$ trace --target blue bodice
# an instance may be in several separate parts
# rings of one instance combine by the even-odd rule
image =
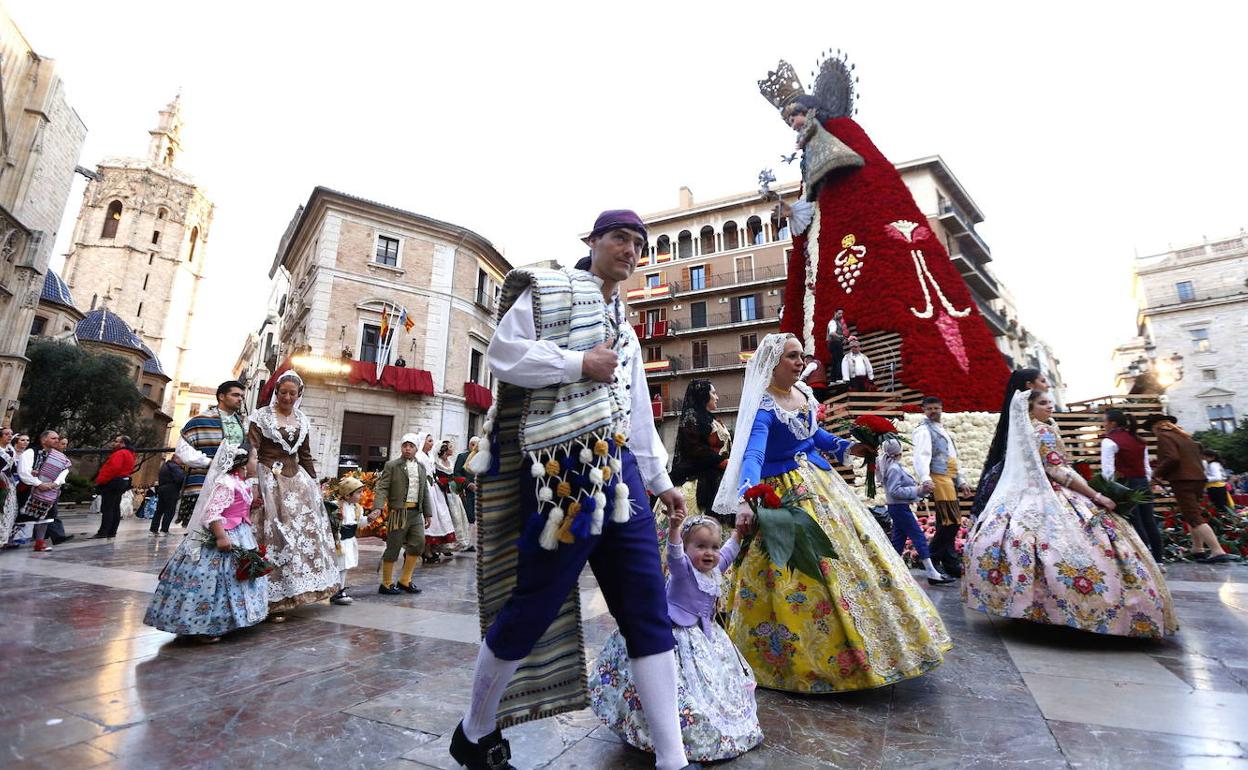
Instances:
[[[811,464],[830,472],[831,466],[818,451],[828,452],[834,455],[838,462],[844,462],[844,454],[852,442],[839,438],[817,426],[815,417],[816,403],[809,397],[805,406],[792,413],[783,409],[766,393],[758,407],[743,456],[739,492],[764,480],[798,468],[798,458],[803,455]]]

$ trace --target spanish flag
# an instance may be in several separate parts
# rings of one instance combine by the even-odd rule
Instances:
[[[389,311],[388,310],[383,310],[380,330],[380,344],[384,344],[387,338],[389,330]]]

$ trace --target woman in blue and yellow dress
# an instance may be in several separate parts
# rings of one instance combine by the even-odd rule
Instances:
[[[806,496],[799,504],[829,538],[836,556],[819,560],[823,581],[773,563],[755,538],[738,559],[731,598],[728,634],[752,666],[760,686],[794,692],[825,693],[875,688],[924,674],[939,665],[952,642],[936,610],[862,502],[820,453],[826,453],[843,462],[845,455],[865,452],[817,426],[815,397],[799,378],[804,366],[801,344],[792,334],[770,334],[762,342],[748,366],[737,425],[738,438],[714,505],[717,512],[745,517],[753,515],[742,497],[745,490],[761,482],[771,485],[780,496],[792,491]]]

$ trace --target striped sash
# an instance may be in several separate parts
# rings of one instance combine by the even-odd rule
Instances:
[[[528,513],[520,510],[520,483],[533,483],[527,476],[521,478],[523,456],[518,437],[523,415],[526,390],[500,382],[495,425],[497,471],[478,477],[477,507],[479,527],[478,534],[477,577],[480,622],[483,636],[511,595],[516,585],[518,554],[517,543]],[[578,590],[574,587],[564,601],[555,619],[520,666],[504,694],[497,717],[500,728],[588,707],[586,661]]]

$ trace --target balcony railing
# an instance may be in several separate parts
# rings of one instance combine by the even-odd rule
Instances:
[[[671,291],[673,295],[745,285],[749,284],[785,280],[787,273],[785,266],[779,265],[758,267],[744,270],[708,275],[697,281],[670,281]]]
[[[648,374],[655,375],[664,375],[694,373],[705,371],[711,371],[744,368],[753,352],[743,353],[722,353],[688,356],[683,355],[669,356],[660,362],[652,362],[646,365]]]
[[[760,307],[752,317],[743,317],[739,315],[734,318],[732,312],[720,312],[705,315],[704,323],[695,326],[692,319],[680,319],[673,321],[674,327],[673,331],[676,336],[693,334],[701,332],[714,331],[725,326],[765,323],[778,323],[778,318],[774,308],[769,311],[765,308]]]
[[[1223,300],[1248,299],[1248,290],[1229,287],[1219,291],[1195,293],[1188,297],[1180,296],[1177,291],[1168,292],[1164,295],[1157,298],[1157,302],[1151,302],[1147,307],[1143,308],[1143,312],[1149,312],[1164,308],[1169,308],[1180,305],[1193,305],[1205,302],[1214,302]]]
[[[966,256],[959,252],[950,255],[951,259],[968,285],[980,296],[990,299],[999,299],[999,288],[994,278],[973,259]]]
[[[680,396],[670,396],[665,399],[652,399],[652,406],[656,418],[661,416],[678,414],[683,408],[684,399]],[[717,408],[713,412],[718,413],[736,411],[740,404],[741,396],[739,392],[726,393],[717,391],[719,399]]]
[[[1009,325],[1005,317],[985,303],[975,299],[976,306],[979,311],[984,317],[995,336],[1002,336],[1006,334],[1009,329]]]
[[[496,308],[496,301],[492,294],[484,288],[478,288],[475,293],[475,303],[480,307],[490,313],[494,313]]]
[[[959,207],[947,200],[942,200],[939,207],[939,217],[951,234],[957,238],[960,246],[980,262],[991,261],[991,252],[988,246],[981,236],[977,233],[971,220]]]
[[[644,340],[648,340],[663,339],[674,336],[675,330],[675,323],[665,320],[659,321],[648,321],[632,325],[639,339]]]

